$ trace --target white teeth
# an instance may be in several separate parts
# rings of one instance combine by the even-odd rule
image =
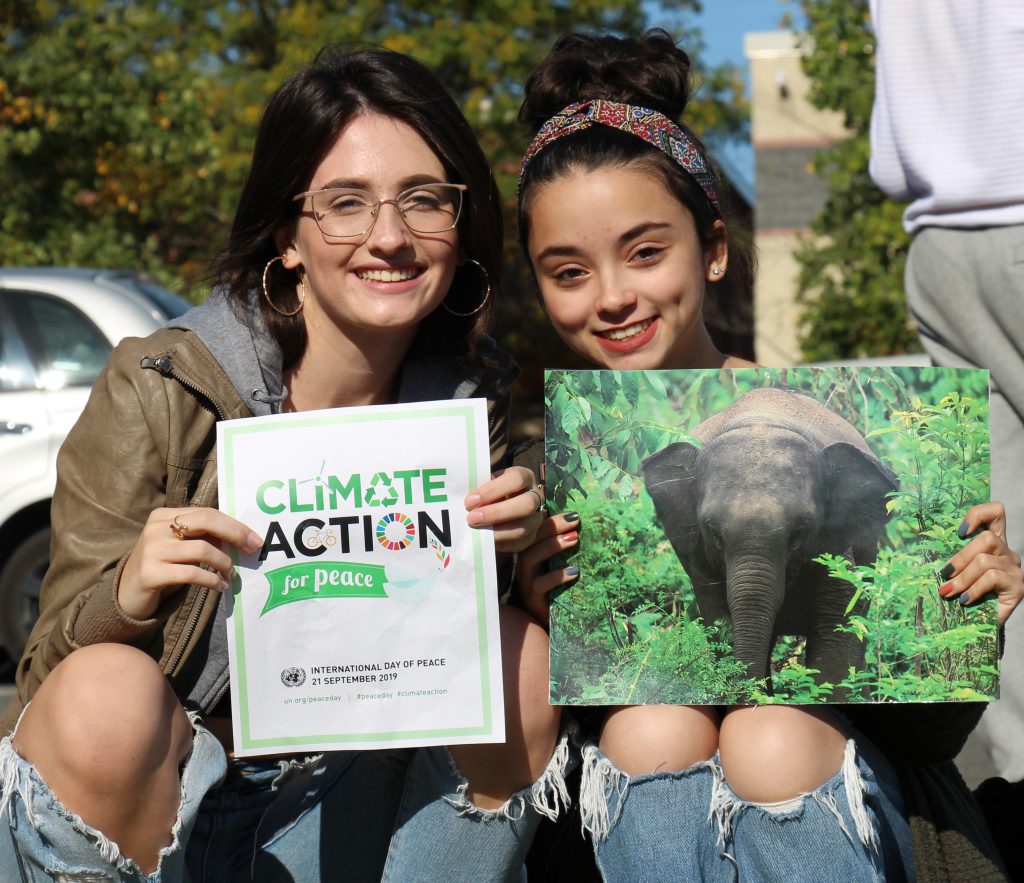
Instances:
[[[630,326],[626,328],[610,330],[603,332],[603,336],[616,341],[628,339],[642,333],[652,324],[653,320],[649,319]]]
[[[415,268],[409,268],[400,270],[364,270],[357,273],[358,277],[363,280],[367,281],[390,282],[396,282],[411,279],[417,275]]]

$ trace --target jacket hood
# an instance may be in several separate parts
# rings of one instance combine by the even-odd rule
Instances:
[[[264,326],[254,292],[245,305],[229,297],[224,287],[218,287],[203,304],[168,322],[166,327],[186,329],[196,334],[221,366],[242,400],[256,417],[276,413],[287,393],[283,380],[283,357],[277,342]],[[484,389],[491,396],[505,392],[519,374],[514,359],[486,335],[479,341],[475,358],[425,352],[424,341],[419,337],[403,363],[399,380],[398,401],[402,403],[472,397]]]
[[[228,297],[225,289],[218,287],[203,304],[168,322],[166,327],[190,330],[197,335],[223,369],[243,401],[257,417],[277,412],[286,392],[283,382],[283,360],[279,345],[263,324],[255,298],[251,296],[245,307]]]

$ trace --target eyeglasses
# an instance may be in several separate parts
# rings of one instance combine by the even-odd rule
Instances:
[[[424,234],[441,233],[455,228],[461,212],[463,191],[467,190],[467,185],[444,183],[425,183],[401,191],[394,199],[379,199],[369,191],[347,188],[328,188],[300,193],[294,197],[295,202],[310,197],[314,220],[323,235],[335,237],[353,237],[365,235],[371,231],[384,204],[392,204],[397,208],[404,222],[412,232]]]

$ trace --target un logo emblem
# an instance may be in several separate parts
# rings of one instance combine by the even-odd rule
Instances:
[[[283,684],[288,687],[297,687],[302,685],[306,679],[306,674],[303,668],[299,667],[289,667],[282,671],[280,677]]]

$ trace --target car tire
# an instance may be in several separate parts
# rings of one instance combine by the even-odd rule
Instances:
[[[51,531],[48,526],[31,534],[21,542],[6,562],[0,574],[0,645],[12,660],[17,660],[20,656],[39,611],[39,595],[41,583],[49,564]]]

